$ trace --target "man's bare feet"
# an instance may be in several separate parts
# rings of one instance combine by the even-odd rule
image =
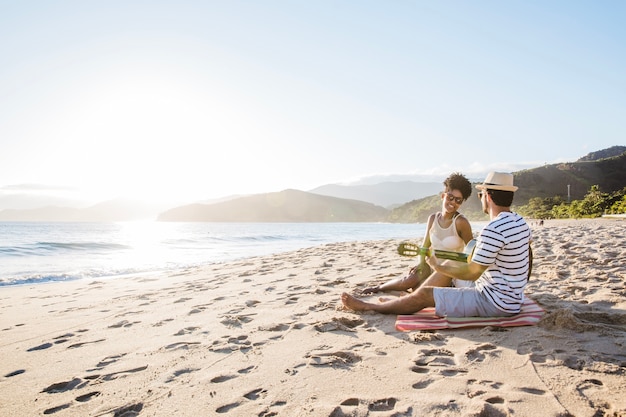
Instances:
[[[355,311],[360,311],[371,310],[371,304],[365,302],[345,292],[341,294],[341,299],[344,306],[351,309]]]

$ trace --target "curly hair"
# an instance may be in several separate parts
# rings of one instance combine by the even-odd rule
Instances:
[[[472,191],[472,187],[470,182],[463,174],[455,172],[446,178],[443,183],[447,190],[459,190],[462,195],[464,200],[467,200],[471,195]]]

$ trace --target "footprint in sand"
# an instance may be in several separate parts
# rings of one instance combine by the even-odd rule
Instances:
[[[175,371],[173,375],[164,382],[168,383],[172,382],[178,378],[179,376],[191,373],[200,370],[199,368],[186,368]]]
[[[26,372],[24,369],[20,369],[9,373],[3,376],[6,378],[7,378],[22,374]]]
[[[415,365],[411,367],[411,371],[417,373],[436,373],[446,377],[456,376],[459,373],[466,373],[467,370],[457,366],[453,353],[445,348],[438,348],[436,349],[426,349],[420,350],[418,356],[413,361]]]
[[[45,415],[53,414],[68,408],[72,405],[71,403],[68,403],[46,409],[43,413]]]
[[[249,366],[249,367],[241,369],[237,371],[240,374],[246,374],[250,372],[256,368],[256,366]]]
[[[97,391],[93,391],[83,395],[81,395],[75,398],[75,401],[80,402],[85,402],[89,401],[93,398],[98,396],[101,395],[101,392]]]
[[[435,381],[432,379],[427,379],[416,383],[412,385],[412,388],[417,389],[423,389],[427,387],[432,383]]]
[[[143,366],[126,370],[112,373],[104,375],[98,378],[99,379],[105,381],[109,381],[114,380],[118,378],[127,376],[127,375],[143,371],[147,369],[149,367],[146,365],[144,366]]]
[[[260,388],[259,388],[244,394],[245,398],[253,401],[265,396],[267,394],[267,390]]]
[[[47,349],[53,346],[53,344],[51,343],[45,343],[40,345],[27,349],[27,352],[37,351],[40,350]]]
[[[108,326],[108,328],[120,328],[125,327],[123,328],[134,326],[132,325],[140,323],[140,321],[130,322],[126,320],[122,320],[122,321],[116,323],[112,325]]]
[[[282,407],[288,403],[285,401],[275,401],[267,408],[260,412],[257,416],[262,417],[268,417],[275,416],[279,415],[278,411],[274,411],[271,409],[278,407]],[[245,394],[244,397],[245,399],[253,401],[257,399],[265,396],[266,391],[262,389],[258,389]],[[216,409],[216,412],[220,414],[226,413],[241,405],[243,402],[234,402],[222,406]]]
[[[169,350],[173,350],[182,349],[187,350],[192,346],[199,346],[201,342],[177,342],[166,346],[162,349]]]
[[[176,333],[175,332],[174,336],[179,336],[186,335],[192,333],[200,328],[200,327],[191,326],[180,330]]]
[[[491,353],[497,353],[497,347],[490,343],[485,343],[469,350],[465,354],[465,358],[471,362],[482,362],[486,357],[483,351],[495,351]]]
[[[211,383],[221,383],[232,379],[237,378],[237,375],[222,375],[215,377],[210,380]]]
[[[368,410],[373,411],[389,411],[393,410],[397,401],[395,398],[384,398],[386,399],[377,400],[369,404],[368,405]]]
[[[282,332],[288,330],[290,327],[290,325],[282,323],[278,324],[262,326],[259,326],[258,330],[262,331],[275,332]]]
[[[244,353],[252,348],[252,343],[248,339],[248,335],[242,335],[237,337],[227,336],[222,337],[226,340],[215,340],[209,350],[213,352],[224,353],[231,353],[234,351],[240,351]]]
[[[84,386],[88,382],[84,382],[81,378],[74,378],[74,379],[53,384],[45,388],[41,392],[43,393],[54,394],[63,392],[75,389]]]
[[[59,344],[67,342],[70,338],[74,336],[74,334],[72,333],[67,333],[53,338],[54,342],[54,344]]]
[[[91,341],[76,343],[69,346],[66,348],[71,349],[78,348],[88,344],[93,344],[105,341],[107,339],[100,339]]]
[[[517,353],[521,355],[523,355],[538,352],[543,351],[543,348],[541,344],[538,340],[531,340],[533,339],[526,341],[519,344],[517,349]]]
[[[359,318],[335,317],[329,322],[321,322],[314,325],[315,330],[319,332],[340,331],[355,332],[354,328],[359,326],[363,324],[365,321]]]
[[[362,406],[367,407],[367,411],[374,412],[393,411],[398,400],[395,398],[391,397],[372,401],[368,400],[361,400],[358,398],[349,398],[340,403],[340,406],[335,408],[331,413],[329,417],[342,417],[365,414],[358,411],[358,407]],[[347,412],[340,407],[357,407],[357,410],[352,409]],[[399,415],[398,413],[393,415]]]
[[[103,359],[97,364],[95,368],[89,370],[89,371],[100,370],[107,366],[116,362],[122,358],[127,354],[125,353],[121,354],[109,356],[108,356]]]
[[[469,398],[473,398],[482,396],[486,394],[491,391],[500,389],[503,384],[498,382],[487,380],[478,381],[474,379],[467,380],[467,385],[466,396]],[[493,404],[503,402],[503,400],[499,397],[492,396],[484,400],[487,402]]]
[[[242,325],[250,322],[254,319],[249,316],[257,315],[254,312],[253,314],[241,315],[227,315],[221,316],[224,317],[220,322],[220,323],[228,327],[242,327]]]
[[[162,320],[152,325],[152,327],[160,327],[164,325],[168,322],[170,322],[174,320],[175,319],[170,318],[168,319]]]
[[[136,403],[134,404],[126,405],[113,410],[113,417],[133,417],[138,416],[143,409],[143,403]]]
[[[215,411],[220,414],[226,413],[237,407],[241,405],[241,403],[239,402],[233,402],[235,403],[231,403],[218,407]]]
[[[544,390],[534,388],[530,387],[523,387],[519,389],[519,390],[523,392],[535,395],[545,395],[547,392]]]
[[[577,384],[576,389],[582,397],[589,399],[590,392],[597,392],[605,389],[603,384],[601,380],[595,379],[586,379],[581,382]]]
[[[440,333],[436,333],[425,331],[414,333],[408,333],[407,336],[408,340],[414,343],[429,342],[433,342],[438,341],[445,342],[446,338],[445,334]]]
[[[337,351],[335,352],[331,352],[309,353],[304,357],[309,359],[308,364],[314,366],[329,366],[335,368],[344,368],[352,366],[362,360],[360,356],[351,352],[343,351]]]

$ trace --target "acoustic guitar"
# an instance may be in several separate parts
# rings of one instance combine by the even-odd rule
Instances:
[[[476,240],[472,239],[467,244],[463,252],[457,252],[441,250],[435,250],[434,253],[438,258],[468,263],[470,262],[476,246]],[[398,253],[403,256],[411,257],[420,256],[422,257],[422,264],[425,264],[425,255],[430,255],[432,249],[423,247],[409,242],[401,242],[398,247]],[[533,255],[532,247],[529,246],[529,268],[527,277],[530,278],[532,272],[533,260],[534,256]]]
[[[434,250],[434,254],[438,258],[468,263],[471,259],[476,245],[476,240],[472,239],[467,244],[463,252],[459,252],[440,250]],[[432,248],[421,247],[418,245],[408,242],[401,242],[398,247],[398,253],[403,256],[411,257],[420,256],[429,256],[431,252]]]

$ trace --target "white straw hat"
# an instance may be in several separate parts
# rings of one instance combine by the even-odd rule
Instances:
[[[509,173],[494,172],[490,172],[487,176],[483,183],[476,185],[476,188],[480,190],[490,189],[497,190],[510,191],[514,192],[519,188],[513,185],[514,179],[513,175]]]

